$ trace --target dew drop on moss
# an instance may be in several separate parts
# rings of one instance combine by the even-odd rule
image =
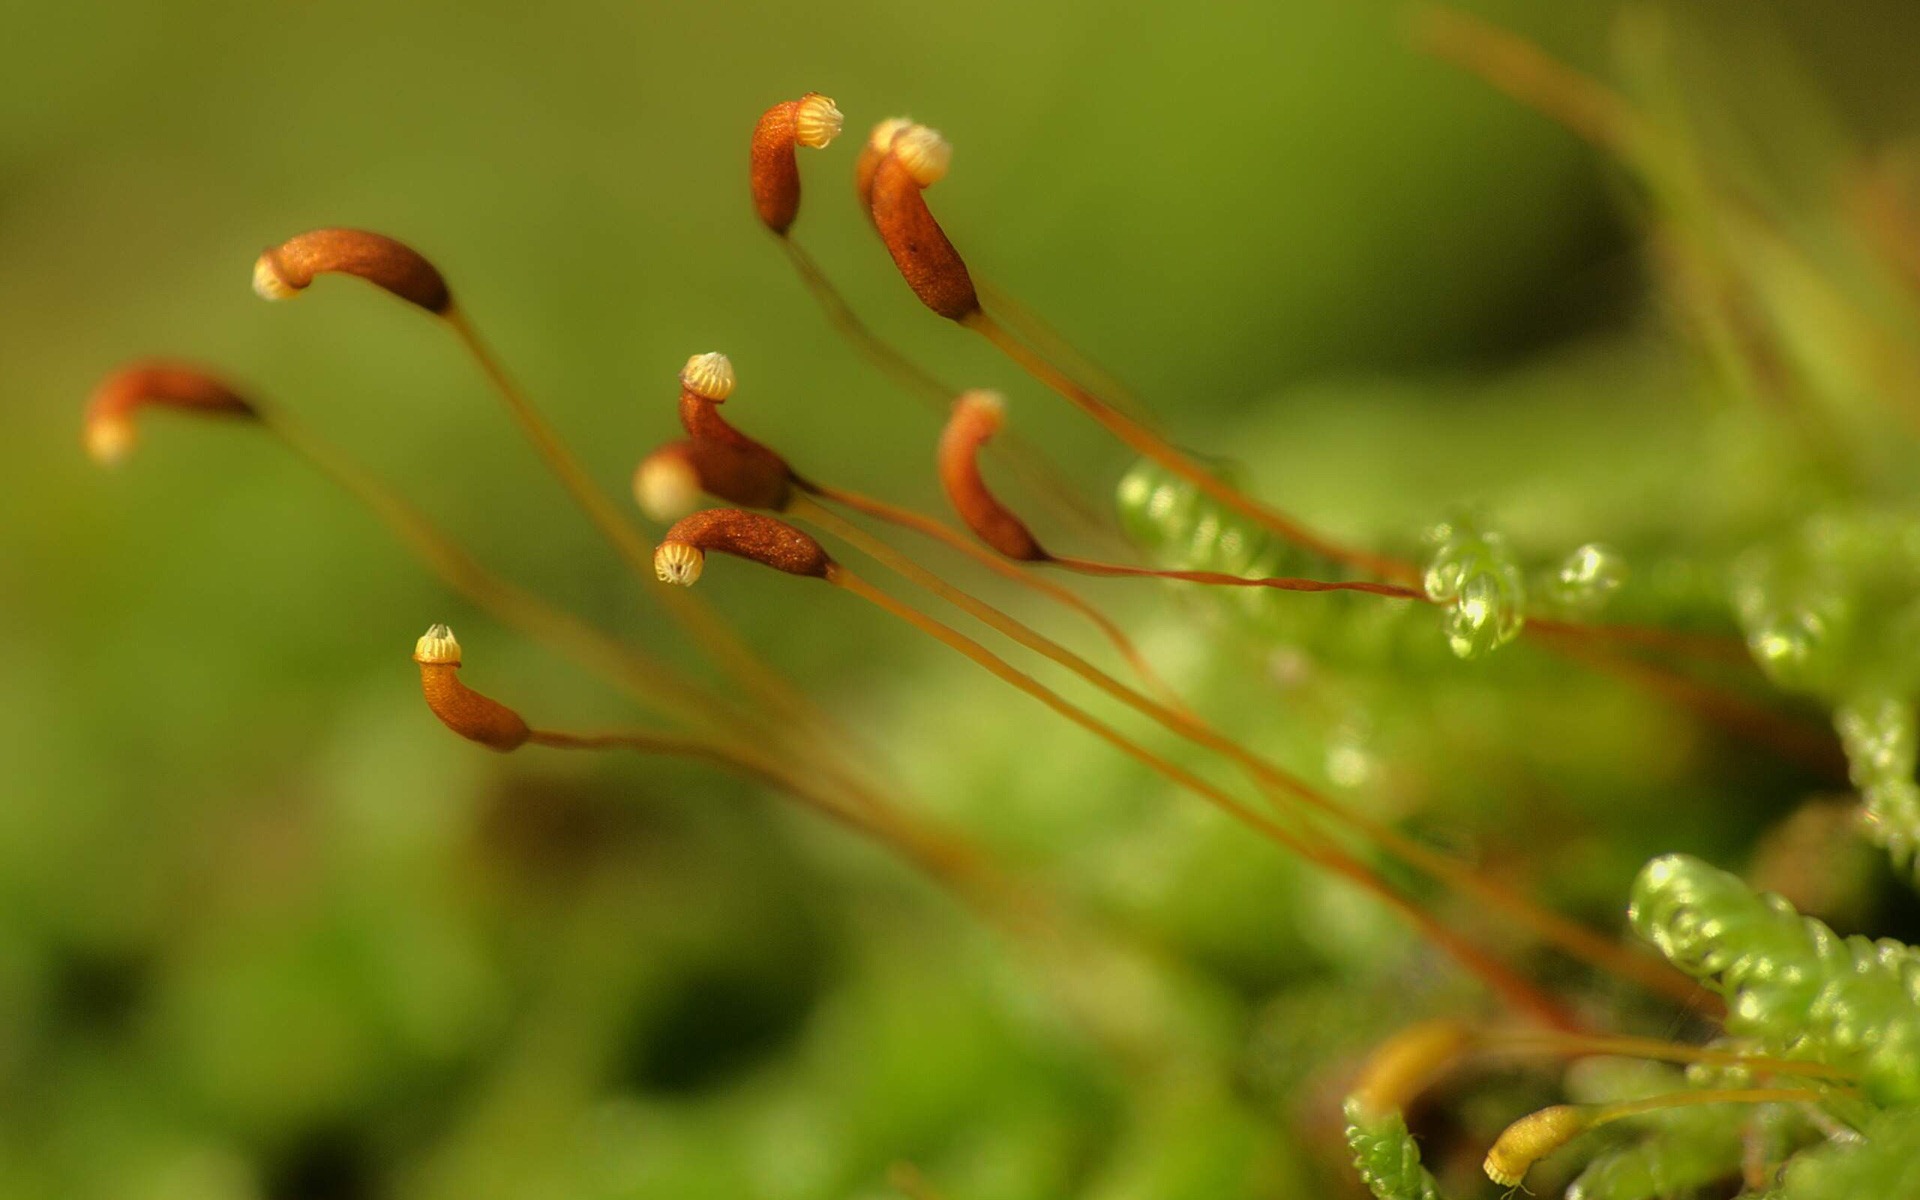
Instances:
[[[1600,543],[1588,543],[1576,549],[1557,567],[1547,585],[1548,599],[1557,607],[1570,615],[1591,616],[1600,612],[1625,581],[1628,571],[1625,559],[1617,550]]]
[[[1451,651],[1461,659],[1474,660],[1516,638],[1524,624],[1525,590],[1521,573],[1501,534],[1480,532],[1467,523],[1456,521],[1437,526],[1429,537],[1438,544],[1423,577],[1427,597],[1446,606],[1443,627]]]

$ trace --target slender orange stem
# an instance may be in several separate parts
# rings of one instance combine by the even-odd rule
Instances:
[[[1283,848],[1346,879],[1394,910],[1498,995],[1512,1008],[1554,1028],[1575,1032],[1580,1024],[1557,1002],[1380,879],[1371,869],[1332,843],[1308,840],[1098,720],[963,634],[893,598],[836,563],[827,574],[827,580],[927,634],[1175,784],[1203,798]]]
[[[1067,556],[1052,555],[1038,562],[1089,576],[1156,578],[1215,586],[1259,587],[1298,592],[1354,591],[1427,603],[1433,603],[1420,589],[1400,585],[1361,581],[1326,581],[1292,577],[1261,577],[1239,576],[1221,572],[1149,568],[1099,562]]]
[[[786,745],[792,732],[786,722],[690,680],[672,666],[596,628],[571,613],[489,571],[421,511],[279,409],[256,405],[264,427],[292,452],[367,509],[449,587],[504,624],[522,630],[597,675],[612,681],[651,714],[672,722],[688,722],[732,736],[743,735],[770,745]],[[826,771],[851,799],[879,819],[899,821],[898,808],[875,782],[829,763]]]
[[[777,790],[831,820],[882,844],[950,889],[960,899],[991,917],[1017,917],[1022,926],[1032,925],[1031,899],[993,869],[984,854],[957,833],[933,829],[920,819],[909,820],[892,806],[851,805],[761,750],[745,743],[634,731],[582,734],[552,730],[533,730],[529,742],[552,748],[586,750],[625,749],[643,753],[689,758],[707,762]]]
[[[858,529],[836,520],[827,525],[834,533],[920,587],[955,605],[1023,646],[1074,672],[1103,692],[1186,739],[1231,759],[1264,787],[1277,792],[1276,800],[1289,797],[1350,829],[1462,894],[1474,896],[1581,960],[1682,1003],[1695,1006],[1714,1005],[1717,999],[1659,960],[1635,952],[1473,871],[1470,867],[1382,823],[1341,805],[1275,764],[1251,752],[1190,713],[1162,705],[1124,685],[1083,658],[998,609],[957,588]]]
[[[804,480],[800,486],[814,496],[933,539],[1002,577],[1032,589],[1077,612],[1095,625],[1143,681],[1175,707],[1185,708],[1175,691],[1159,677],[1125,632],[1083,597],[1052,581],[1040,578],[1000,555],[986,549],[961,532],[930,516],[857,493]],[[802,515],[817,511],[817,505],[802,511]]]
[[[985,311],[977,311],[961,322],[978,332],[1026,372],[1080,408],[1130,448],[1156,462],[1230,508],[1300,547],[1388,579],[1410,584],[1418,583],[1419,573],[1410,563],[1343,546],[1315,533],[1296,520],[1239,492],[1145,426],[1088,391],[1013,335]]]
[[[1620,155],[1626,153],[1639,128],[1634,112],[1617,92],[1554,58],[1531,41],[1470,14],[1438,5],[1428,5],[1416,13],[1415,38],[1422,49],[1475,75],[1518,102],[1550,118],[1591,143]]]
[[[1029,305],[991,281],[975,275],[975,284],[984,304],[989,308],[1020,337],[1056,363],[1063,363],[1063,369],[1089,381],[1090,390],[1095,390],[1123,413],[1152,428],[1153,419],[1145,404],[1119,377],[1073,345],[1067,337]]]
[[[929,409],[944,418],[946,406],[956,392],[877,334],[860,318],[831,279],[805,249],[790,236],[778,238],[795,269],[835,329],[863,356],[899,385],[919,397]],[[1061,517],[1094,534],[1108,534],[1107,522],[1064,481],[1064,473],[1025,437],[1014,432],[994,449],[1027,490],[1051,507]]]
[[[1555,630],[1541,630],[1555,652],[1638,685],[1671,702],[1694,711],[1726,731],[1823,775],[1845,776],[1845,757],[1830,731],[1814,729],[1741,696],[1638,659],[1608,653]]]
[[[594,483],[589,473],[510,375],[461,310],[451,307],[443,316],[557,479],[635,576],[650,583],[653,576],[652,545],[615,502]],[[679,588],[646,588],[730,676],[774,710],[789,717],[799,729],[812,729],[818,736],[787,739],[799,750],[832,763],[837,771],[850,774],[854,767],[830,748],[857,743],[857,739],[751,649],[726,622],[701,599]]]
[[[489,571],[424,513],[280,410],[261,408],[262,425],[288,449],[373,514],[405,546],[418,556],[445,584],[506,625],[519,628],[590,669],[612,678],[651,713],[673,721],[693,717],[715,727],[734,727],[753,718],[742,706],[689,680],[669,664],[607,634],[531,592]]]

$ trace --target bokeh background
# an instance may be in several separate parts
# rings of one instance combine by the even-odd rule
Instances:
[[[629,719],[620,697],[450,596],[376,525],[272,443],[244,429],[152,420],[131,462],[101,473],[79,451],[79,406],[104,371],[147,353],[201,360],[288,408],[405,490],[500,568],[670,657],[691,658],[546,475],[451,339],[422,316],[345,282],[269,307],[246,287],[261,247],[318,224],[383,229],[421,248],[610,491],[673,426],[674,372],[693,351],[729,352],[742,381],[729,415],[815,475],[933,508],[931,415],[836,339],[746,204],[745,140],[762,107],[812,89],[838,98],[848,140],[805,159],[801,236],[875,328],[952,381],[1008,389],[1016,422],[1101,506],[1130,461],[1091,425],[911,300],[848,198],[853,147],[870,122],[903,112],[942,128],[958,149],[933,203],[971,262],[1131,385],[1184,444],[1233,455],[1262,494],[1331,529],[1406,547],[1456,502],[1480,502],[1552,551],[1598,536],[1633,543],[1680,509],[1709,406],[1650,286],[1632,188],[1589,145],[1412,46],[1403,10],[1385,3],[672,5],[656,3],[8,3],[0,16],[0,496],[0,1197],[893,1196],[889,1165],[910,1160],[950,1197],[1339,1195],[1338,1075],[1377,1033],[1473,994],[1375,907],[1297,867],[938,650],[824,590],[726,569],[701,586],[755,646],[871,739],[922,809],[964,826],[1046,887],[1179,966],[1164,1002],[1095,980],[1107,1003],[1159,1023],[1167,1062],[1119,1063],[1063,1017],[1036,965],[885,854],[716,772],[616,756],[490,755],[445,733],[420,704],[408,650],[428,622],[451,621],[467,647],[469,680],[547,724],[601,728]],[[1377,656],[1302,701],[1275,690],[1303,667],[1214,607],[1155,588],[1098,585],[1166,670],[1266,752],[1381,802],[1570,907],[1612,923],[1634,867],[1667,848],[1736,856],[1819,785],[1598,682],[1562,684],[1552,663],[1516,661],[1492,675],[1440,674],[1433,705]],[[1748,151],[1864,147],[1915,128],[1920,11],[1907,3],[1722,3],[1670,12],[1674,87],[1712,98]],[[1616,64],[1615,4],[1474,5],[1587,70]]]

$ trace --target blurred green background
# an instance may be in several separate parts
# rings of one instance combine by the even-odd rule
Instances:
[[[807,197],[797,232],[877,329],[952,381],[1008,389],[1016,422],[1102,504],[1129,460],[1089,424],[911,300],[848,198],[852,151],[872,121],[904,112],[944,130],[957,154],[931,201],[976,270],[1032,305],[1139,392],[1183,443],[1241,456],[1260,493],[1332,529],[1406,544],[1453,502],[1492,500],[1519,525],[1629,538],[1671,512],[1690,461],[1686,371],[1652,304],[1622,182],[1569,134],[1412,48],[1397,6],[1336,0],[1219,4],[245,3],[9,4],[0,26],[0,403],[0,1056],[0,1197],[880,1196],[903,1159],[957,1197],[1298,1195],[1343,1187],[1328,1075],[1377,1030],[1445,1006],[1461,987],[1371,905],[1324,885],[955,661],[824,590],[717,569],[702,591],[815,695],[870,735],[924,803],[1183,965],[1165,1044],[1208,1048],[1183,1069],[1130,1072],[1063,1025],[1029,963],[880,853],[709,770],[531,751],[501,759],[451,737],[422,709],[407,651],[428,622],[451,621],[467,647],[469,680],[550,725],[618,725],[621,700],[444,592],[373,523],[271,443],[244,430],[152,419],[131,462],[103,474],[79,453],[79,406],[107,369],[147,353],[201,360],[292,410],[403,488],[499,567],[670,656],[687,657],[529,452],[444,330],[365,289],[334,282],[290,306],[258,303],[246,280],[261,247],[318,224],[381,229],[420,247],[609,490],[673,427],[674,372],[693,351],[729,352],[742,380],[729,415],[814,475],[932,508],[931,417],[835,338],[746,204],[745,140],[762,107],[811,89],[838,99],[848,139],[802,161]],[[1396,700],[1392,671],[1347,680],[1325,720],[1277,731],[1263,709],[1265,656],[1163,591],[1102,588],[1194,695],[1229,701],[1248,740],[1324,776],[1343,747],[1399,744],[1451,782],[1441,837],[1478,838],[1509,820],[1559,730],[1582,745],[1552,785],[1571,833],[1558,886],[1603,921],[1645,852],[1738,843],[1767,815],[1691,816],[1674,797],[1749,791],[1777,810],[1808,788],[1699,749],[1641,706],[1589,685],[1559,710],[1516,717],[1487,682],[1453,694],[1452,727]],[[1846,136],[1870,140],[1914,128],[1920,12],[1908,3],[1727,3],[1684,6],[1687,44],[1708,47],[1733,96],[1767,92],[1783,46]],[[1606,70],[1612,3],[1476,5],[1587,69]],[[1579,840],[1620,807],[1665,815],[1604,850]],[[1526,746],[1526,768],[1474,763],[1473,739]]]

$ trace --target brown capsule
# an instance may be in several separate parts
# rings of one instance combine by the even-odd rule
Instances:
[[[739,507],[783,511],[789,504],[797,483],[783,461],[770,451],[755,452],[712,441],[689,439],[668,443],[649,454],[636,469],[632,484],[637,504],[652,519],[669,523],[695,510],[702,493]]]
[[[89,456],[103,465],[115,465],[129,455],[137,440],[136,412],[143,405],[156,405],[193,414],[251,418],[259,416],[255,408],[230,387],[199,368],[190,365],[156,360],[132,364],[113,372],[97,386],[87,406],[83,422],[83,440]]]
[[[1022,520],[993,497],[978,468],[978,452],[1004,424],[1004,402],[998,394],[984,390],[972,390],[959,395],[937,445],[938,475],[953,507],[966,525],[983,542],[1002,555],[1018,561],[1050,561],[1053,556],[1043,549]]]
[[[692,357],[681,372],[680,419],[691,440],[686,444],[685,461],[696,471],[702,490],[722,500],[741,507],[782,510],[789,502],[795,479],[786,461],[774,451],[733,428],[718,411],[735,386],[733,367],[724,354],[710,353]]]
[[[451,730],[463,737],[502,752],[514,750],[528,740],[531,732],[525,721],[513,710],[467,687],[457,678],[462,656],[460,645],[447,625],[435,624],[417,641],[413,657],[419,667],[423,695],[431,711]]]
[[[869,215],[904,278],[922,302],[939,315],[962,322],[981,310],[968,269],[924,202],[923,190],[944,176],[951,159],[951,146],[934,130],[914,124],[896,134],[889,149],[874,169]]]
[[[910,118],[887,118],[874,126],[862,148],[855,163],[855,185],[860,211],[872,221],[872,197],[874,177],[881,162],[892,147],[895,136],[914,125]]]
[[[735,430],[719,415],[718,408],[733,392],[736,382],[734,370],[729,358],[721,353],[712,352],[692,356],[680,372],[681,392],[679,402],[679,415],[683,428],[695,440],[711,440],[743,448],[759,445]]]
[[[824,148],[840,133],[844,119],[831,98],[813,92],[798,99],[781,102],[766,110],[755,127],[750,154],[750,183],[756,212],[764,225],[784,238],[797,216],[800,202],[800,180],[795,147]]]
[[[682,519],[670,528],[655,553],[655,569],[662,581],[688,587],[699,578],[706,553],[717,552],[744,558],[789,574],[826,578],[835,564],[815,539],[776,518],[731,508],[703,510]]]
[[[350,229],[328,228],[306,232],[264,252],[255,263],[253,289],[263,298],[276,301],[291,298],[310,285],[315,277],[329,272],[357,276],[438,316],[451,309],[451,295],[441,273],[420,254],[397,240],[375,233]]]
[[[772,451],[749,440],[744,447],[706,439],[693,439],[686,443],[689,463],[693,468],[702,491],[725,502],[742,507],[778,511],[784,510],[790,503],[795,485],[795,478],[784,460]]]

